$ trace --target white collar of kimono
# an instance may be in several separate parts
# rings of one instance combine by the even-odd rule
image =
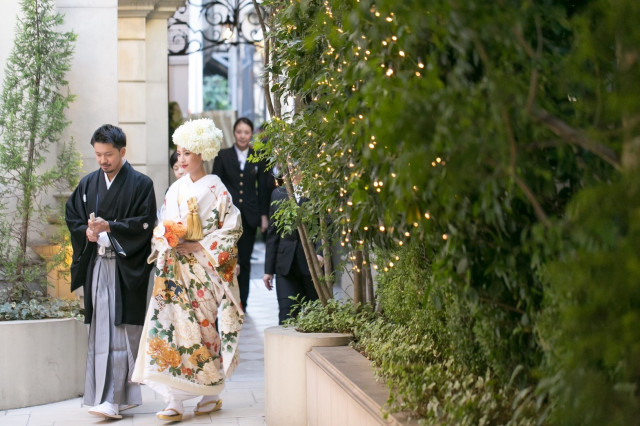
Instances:
[[[186,174],[176,181],[169,189],[165,197],[166,202],[164,207],[163,220],[181,220],[185,219],[188,212],[187,199],[192,197],[197,196],[203,186],[210,186],[212,183],[210,177],[213,175],[206,175],[195,182],[191,180],[190,174]]]
[[[108,190],[115,179],[119,172],[122,168],[126,162],[126,159],[123,159],[121,168],[118,171],[112,180],[109,180],[109,179],[106,173],[103,173],[105,178],[106,184]]]

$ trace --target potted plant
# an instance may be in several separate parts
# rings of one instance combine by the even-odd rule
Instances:
[[[63,241],[36,245],[34,235],[49,231],[47,219],[52,214],[44,199],[50,190],[66,191],[77,183],[80,161],[72,142],[61,142],[60,138],[68,123],[64,113],[72,99],[64,77],[70,66],[75,36],[72,32],[58,32],[63,17],[55,11],[55,2],[50,0],[22,0],[13,47],[6,64],[0,106],[0,224],[0,341],[12,343],[2,345],[2,359],[8,362],[0,371],[0,409],[12,408],[69,398],[82,392],[82,377],[86,328],[76,318],[81,314],[77,301],[62,301],[46,297],[47,269],[53,262],[43,262],[37,251],[46,254],[46,245],[53,245],[48,254],[64,258]],[[49,161],[52,148],[57,148],[56,161]],[[56,279],[58,271],[52,271]]]

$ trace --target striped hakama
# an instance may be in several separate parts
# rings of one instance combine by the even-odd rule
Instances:
[[[107,251],[105,255],[96,255],[92,284],[92,294],[93,314],[89,330],[89,339],[86,369],[84,404],[94,406],[106,401],[116,404],[125,405],[134,404],[138,405],[142,403],[140,385],[130,381],[134,366],[143,326],[123,324],[119,326],[114,326],[115,310],[115,269],[116,263],[115,254],[111,251]]]

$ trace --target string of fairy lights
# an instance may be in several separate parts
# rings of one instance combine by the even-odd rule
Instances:
[[[369,38],[364,34],[346,34],[340,22],[336,21],[330,2],[326,0],[323,3],[324,14],[323,25],[327,26],[326,34],[334,30],[342,37],[343,47],[335,47],[326,37],[323,41],[327,44],[321,55],[320,63],[335,74],[327,73],[314,84],[317,88],[311,100],[320,107],[324,106],[325,113],[321,117],[322,123],[331,123],[334,117],[340,117],[341,108],[332,108],[332,104],[341,98],[358,92],[364,81],[360,79],[349,81],[345,74],[346,69],[353,68],[353,61],[380,62],[379,66],[385,76],[390,79],[398,77],[400,73],[406,74],[408,69],[414,78],[422,78],[425,68],[424,62],[410,52],[399,47],[400,38],[397,31],[399,26],[395,12],[382,13],[373,5],[369,10],[372,20],[379,19],[389,24],[390,31],[387,36],[378,41]],[[324,172],[330,177],[332,173],[345,173],[341,180],[345,183],[337,186],[336,190],[339,201],[337,208],[338,213],[349,212],[355,205],[351,197],[353,188],[361,184],[364,191],[382,194],[388,184],[382,176],[371,176],[369,183],[362,182],[363,176],[369,176],[359,166],[358,156],[363,152],[355,154],[348,144],[336,152],[323,139],[315,156],[322,168],[311,175],[314,184],[320,187],[328,185],[331,179],[325,179]],[[359,229],[352,228],[350,214],[342,215],[344,224],[340,233],[339,244],[343,247],[350,245],[363,247],[365,241],[360,236],[374,230],[391,237],[400,248],[413,235],[410,229],[400,230],[382,223],[376,225],[366,224],[359,225]],[[367,122],[366,112],[361,112],[345,119],[353,128],[345,131],[351,136],[358,138]],[[379,142],[375,134],[369,134],[364,145],[373,155],[379,148]],[[293,38],[297,37],[298,26],[293,24],[285,24],[284,29]],[[299,65],[298,60],[287,59],[283,60],[285,70],[291,70]],[[383,265],[372,264],[373,269],[387,271],[396,264],[392,260]],[[446,167],[446,161],[439,156],[429,162],[432,167]],[[306,132],[307,137],[321,136],[323,132],[317,132],[313,129]],[[420,216],[426,220],[432,220],[430,211],[424,211]],[[420,226],[417,220],[408,224],[415,229]],[[397,172],[388,172],[391,179],[397,179]],[[279,47],[277,43],[273,46],[274,54],[278,54]],[[419,189],[417,185],[411,185],[412,190],[418,194]],[[444,242],[450,238],[446,233],[441,235]],[[380,43],[381,49],[375,49],[373,43]],[[296,0],[289,0],[290,5],[296,4]],[[332,211],[329,206],[326,212],[331,215]],[[356,261],[355,256],[351,255],[349,260]],[[388,151],[388,146],[383,146],[384,152]],[[354,270],[360,272],[354,262]],[[342,161],[332,162],[334,158]],[[276,6],[276,13],[281,11]],[[357,234],[358,238],[352,238]]]

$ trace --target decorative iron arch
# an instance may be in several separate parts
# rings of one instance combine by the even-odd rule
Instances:
[[[255,11],[252,0],[223,0],[199,1],[186,0],[185,5],[178,9],[176,15],[186,13],[188,7],[200,7],[200,17],[204,17],[205,29],[194,29],[185,21],[174,16],[168,20],[168,32],[170,40],[169,55],[174,56],[186,55],[211,49],[226,51],[229,47],[244,44],[258,45],[262,42],[263,36],[258,17]],[[192,37],[193,34],[199,34],[202,39]]]

